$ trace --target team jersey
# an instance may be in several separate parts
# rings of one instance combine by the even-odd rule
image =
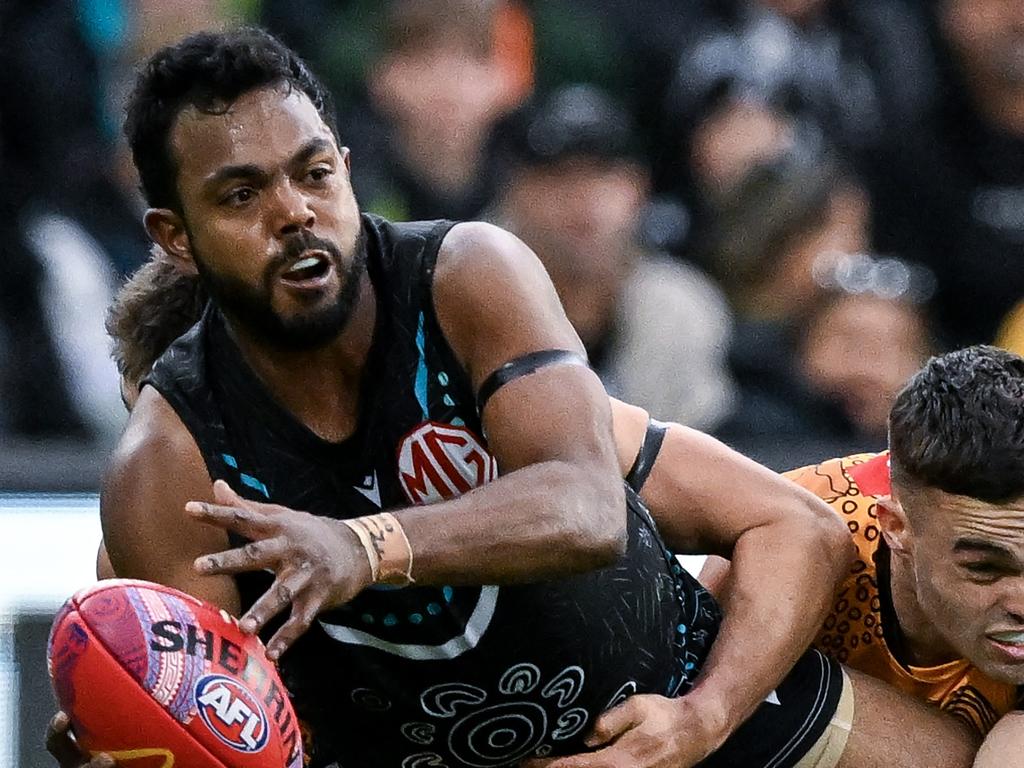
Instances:
[[[373,587],[343,607],[323,615],[282,659],[281,672],[300,716],[311,728],[314,765],[475,768],[512,765],[527,757],[576,753],[598,714],[635,693],[682,694],[700,669],[721,620],[712,598],[678,566],[636,494],[627,489],[627,553],[612,566],[571,577],[520,585]],[[251,371],[215,306],[158,361],[149,380],[175,410],[196,441],[211,478],[223,478],[245,496],[328,517],[347,518],[449,499],[494,480],[501,472],[483,434],[475,393],[435,318],[432,291],[435,259],[451,222],[392,223],[366,215],[367,270],[378,303],[377,322],[366,364],[355,432],[340,444],[322,441],[280,405]],[[270,586],[272,577],[263,572],[238,577],[243,607],[248,607]]]
[[[889,551],[882,537],[876,514],[877,499],[891,494],[887,453],[854,455],[787,472],[786,476],[826,501],[844,519],[857,547],[857,558],[837,593],[835,602],[815,641],[815,646],[847,666],[884,681],[909,694],[961,717],[980,733],[988,733],[1000,716],[1015,708],[1018,698],[1016,687],[990,679],[966,659],[955,660],[935,667],[917,667],[900,662],[893,648],[899,648],[898,623],[892,606],[889,576]]]

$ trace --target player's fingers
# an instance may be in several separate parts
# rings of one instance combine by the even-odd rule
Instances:
[[[275,634],[267,644],[267,654],[270,659],[275,661],[308,630],[318,613],[322,600],[317,599],[312,601],[295,602],[289,619]]]
[[[85,763],[85,757],[78,748],[71,736],[70,729],[70,720],[66,713],[61,711],[56,714],[48,724],[45,741],[46,749],[57,761],[62,768],[75,768]]]
[[[272,515],[284,508],[277,505],[253,501],[240,496],[225,480],[219,479],[214,482],[213,488],[215,500],[220,504],[227,506],[247,508],[268,515]]]
[[[597,719],[589,735],[584,739],[584,743],[591,748],[607,744],[618,738],[624,733],[639,724],[643,719],[642,707],[638,699],[627,699],[625,702],[601,714]]]
[[[306,585],[310,577],[307,570],[288,573],[279,573],[271,587],[253,604],[240,621],[240,628],[246,633],[257,634],[272,618],[280,613],[291,604],[293,600]]]
[[[194,567],[197,572],[204,575],[229,574],[271,568],[280,562],[289,545],[283,537],[251,541],[241,547],[199,557],[194,561]]]
[[[260,511],[243,507],[215,504],[199,501],[189,501],[185,507],[185,511],[197,521],[229,530],[251,539],[264,538],[274,530],[273,524],[269,518]]]
[[[70,726],[70,719],[67,714],[61,711],[54,716],[48,725],[45,743],[47,750],[57,761],[61,768],[116,768],[116,762],[108,755],[104,753],[94,755],[91,759],[80,750],[71,733]]]

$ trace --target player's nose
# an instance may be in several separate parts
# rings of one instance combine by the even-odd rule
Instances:
[[[1006,580],[1005,586],[1006,588],[1002,596],[1001,607],[1005,613],[1008,620],[1018,627],[1024,629],[1024,576]]]
[[[312,229],[316,222],[316,215],[311,206],[308,196],[291,184],[286,181],[274,189],[272,196],[271,222],[276,237],[285,237],[296,233],[303,229]]]

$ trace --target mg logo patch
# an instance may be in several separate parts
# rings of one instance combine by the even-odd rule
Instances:
[[[269,734],[269,723],[261,705],[249,690],[238,681],[224,675],[208,675],[199,681],[195,690],[195,699],[198,712],[204,722],[219,740],[240,752],[249,753],[259,752],[266,745]]]
[[[497,463],[474,434],[465,427],[429,421],[421,424],[402,439],[398,451],[398,469],[400,482],[408,500],[413,504],[427,504],[457,497],[494,479],[497,475]]]

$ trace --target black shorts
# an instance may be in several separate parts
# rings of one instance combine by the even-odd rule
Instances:
[[[813,649],[802,656],[789,674],[776,689],[774,696],[763,702],[749,719],[739,727],[719,750],[698,765],[702,768],[793,768],[816,743],[830,723],[838,707],[844,684],[844,675],[839,664]]]

